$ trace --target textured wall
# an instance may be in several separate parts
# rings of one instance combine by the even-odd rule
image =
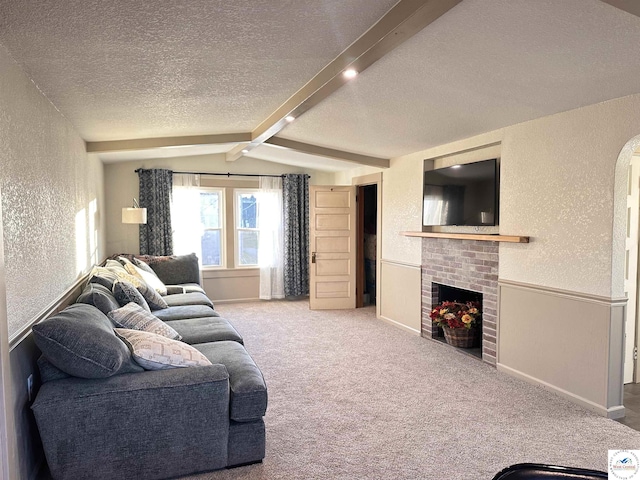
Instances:
[[[626,203],[626,170],[631,153],[623,164],[618,165],[618,157],[625,144],[640,133],[640,95],[634,95],[510,127],[505,130],[502,152],[501,209],[500,233],[532,236],[530,244],[500,244],[500,278],[585,293],[609,296],[622,296],[624,245],[625,226],[624,211],[614,210],[614,197]]]
[[[7,285],[7,306],[10,337],[18,332],[64,291],[100,256],[100,211],[102,199],[102,166],[98,160],[88,161],[83,141],[70,124],[39,91],[0,45],[0,162]]]

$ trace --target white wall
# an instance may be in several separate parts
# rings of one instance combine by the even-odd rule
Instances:
[[[101,255],[100,229],[102,202],[102,166],[99,161],[87,159],[84,142],[71,125],[42,94],[9,55],[0,45],[0,166],[0,182],[3,194],[2,198],[7,286],[7,303],[9,336],[15,335],[68,287]]]

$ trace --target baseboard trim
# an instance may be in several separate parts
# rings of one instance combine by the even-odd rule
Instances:
[[[261,300],[260,298],[256,297],[254,298],[244,298],[232,299],[216,300],[212,300],[215,306],[216,305],[217,305],[229,303],[247,303],[252,302],[269,301],[271,300]]]
[[[611,419],[617,419],[625,416],[625,407],[622,405],[608,408],[560,388],[507,366],[497,363],[496,366],[498,370],[525,381],[531,384],[536,385],[553,392],[577,404],[590,411]]]
[[[421,334],[420,330],[417,330],[407,326],[395,320],[380,315],[378,318],[383,321],[408,332],[415,335],[420,336]]]

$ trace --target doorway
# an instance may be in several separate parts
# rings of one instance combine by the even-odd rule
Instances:
[[[378,185],[373,183],[368,185],[359,185],[357,191],[358,216],[357,221],[357,249],[356,256],[357,260],[356,283],[356,308],[377,304],[377,274],[378,230]]]
[[[634,383],[638,382],[637,353],[637,345],[639,302],[640,298],[639,291],[640,284],[639,280],[639,245],[640,223],[640,155],[637,150],[631,158],[628,171],[626,218],[627,224],[625,246],[625,292],[628,299],[626,311],[625,328],[624,384]]]

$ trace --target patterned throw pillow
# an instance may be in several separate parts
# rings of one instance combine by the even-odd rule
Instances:
[[[172,368],[211,365],[211,362],[200,352],[191,346],[184,343],[151,333],[142,331],[116,328],[114,330],[117,336],[121,338],[129,348],[132,353],[133,359],[143,368],[149,370],[159,370]]]
[[[131,302],[133,302],[139,305],[148,312],[151,312],[150,308],[142,294],[131,284],[125,281],[119,280],[113,285],[113,294],[121,307],[126,305]]]
[[[117,327],[122,328],[144,331],[160,335],[175,340],[181,340],[181,336],[174,329],[151,313],[145,310],[133,301],[126,305],[108,313],[108,317]]]

